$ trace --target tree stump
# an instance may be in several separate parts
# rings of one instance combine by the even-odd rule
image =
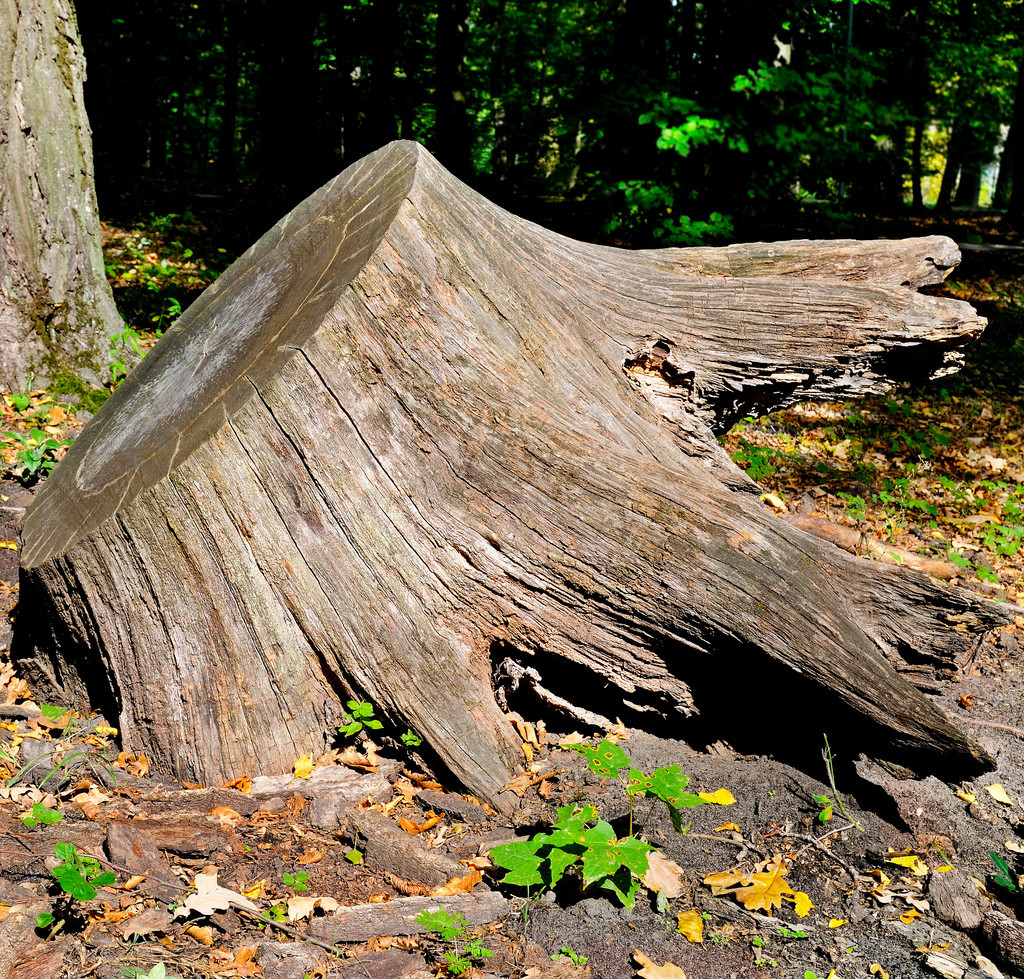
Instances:
[[[450,175],[418,144],[396,141],[354,165],[290,213],[204,293],[91,421],[28,511],[15,656],[34,688],[52,699],[100,708],[120,724],[124,745],[182,779],[207,783],[247,773],[283,771],[331,738],[350,695],[369,699],[385,719],[418,732],[466,787],[494,801],[522,754],[500,699],[518,682],[576,718],[682,719],[701,707],[694,685],[723,690],[734,715],[758,710],[758,687],[771,675],[807,684],[825,712],[843,703],[894,749],[950,767],[985,763],[984,753],[903,677],[953,668],[1009,610],[909,570],[868,563],[775,518],[714,438],[736,419],[810,398],[840,399],[957,369],[962,346],[985,326],[968,304],[919,294],[917,287],[942,280],[960,257],[950,240],[791,242],[631,252],[571,241],[497,208]]]

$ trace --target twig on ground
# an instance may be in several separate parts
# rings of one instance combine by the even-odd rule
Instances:
[[[851,821],[848,825],[834,829],[819,837],[807,834],[792,835],[786,834],[792,839],[804,841],[809,844],[797,852],[794,857],[804,853],[811,845],[826,854],[841,865],[855,883],[866,876],[857,870],[844,859],[824,845],[824,840],[828,838],[851,829],[860,828],[857,824]]]
[[[1007,732],[1018,736],[1024,738],[1024,729],[1014,727],[993,722],[986,721],[963,716],[958,716],[957,720],[984,727]]]

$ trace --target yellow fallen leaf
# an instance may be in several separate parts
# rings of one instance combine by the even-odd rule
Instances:
[[[739,825],[733,822],[727,822],[714,829],[714,832],[732,831],[733,832],[741,832],[741,829]]]
[[[811,901],[810,896],[803,892],[795,892],[794,910],[798,917],[805,917],[814,906]]]
[[[939,873],[947,873],[955,869],[952,865],[945,864],[935,867],[934,870]]]
[[[735,798],[729,790],[722,788],[710,793],[699,793],[699,797],[706,802],[721,805],[730,805],[736,802]]]
[[[185,927],[184,932],[195,940],[208,947],[212,946],[214,941],[212,927],[192,924]]]
[[[17,543],[14,541],[3,540],[5,541],[0,541],[0,548],[6,549],[17,550]]]
[[[878,962],[870,964],[869,969],[870,973],[880,976],[880,979],[889,979],[888,975]]]
[[[258,899],[262,896],[266,883],[266,879],[261,879],[248,888],[243,888],[240,892],[243,896],[252,900]]]
[[[916,855],[906,855],[897,857],[890,858],[887,862],[909,869],[917,876],[927,876],[929,869],[926,864]]]
[[[840,927],[848,923],[848,919],[831,918],[828,924],[828,928],[832,929]]]
[[[1012,806],[1014,803],[1007,793],[1004,787],[999,783],[995,783],[984,787],[991,797],[1000,803]]]
[[[776,509],[786,511],[787,508],[785,503],[778,495],[771,493],[765,493],[760,495],[761,501],[767,503]]]
[[[976,801],[976,795],[964,789],[956,790],[956,796],[966,803],[971,804]]]
[[[469,893],[478,882],[482,881],[482,874],[480,870],[474,870],[462,877],[454,878],[446,883],[429,891],[429,896],[434,897],[452,896],[458,894]]]
[[[700,912],[694,909],[677,914],[677,931],[685,936],[690,942],[703,943],[704,920]]]
[[[293,764],[293,776],[297,778],[310,779],[315,764],[309,755],[303,755]]]
[[[99,725],[94,730],[95,734],[105,737],[112,737],[118,735],[118,728],[107,725]]]
[[[903,923],[908,924],[912,923],[917,918],[921,917],[920,912],[913,908],[911,908],[900,915],[900,919]]]
[[[656,966],[646,955],[635,949],[633,958],[641,967],[637,974],[644,979],[686,979],[685,974],[681,968],[669,962],[665,962],[663,966]]]

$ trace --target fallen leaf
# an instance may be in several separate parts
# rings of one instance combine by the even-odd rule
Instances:
[[[629,736],[625,726],[619,718],[616,718],[616,723],[606,732],[606,738],[613,741],[626,740]]]
[[[401,828],[411,835],[417,835],[430,829],[443,820],[444,816],[436,814],[431,809],[422,823],[418,823],[414,820],[406,817],[400,817],[397,822]]]
[[[201,926],[194,923],[183,928],[184,932],[195,940],[208,947],[212,946],[214,939],[212,926]]]
[[[913,921],[921,916],[920,912],[913,908],[912,908],[900,915],[900,920],[906,924],[911,924]]]
[[[765,493],[760,496],[761,501],[767,503],[776,509],[786,512],[787,508],[786,504],[778,495],[771,493]]]
[[[681,968],[669,962],[665,962],[663,966],[658,966],[638,950],[634,950],[633,959],[641,966],[637,974],[644,979],[686,979],[685,974]]]
[[[252,779],[246,776],[241,776],[223,784],[222,788],[233,789],[246,793],[250,793],[252,786]]]
[[[831,918],[828,924],[828,928],[832,929],[840,927],[848,923],[848,919]]]
[[[927,876],[929,869],[926,864],[916,855],[907,855],[890,858],[887,862],[906,868],[911,870],[915,876]]]
[[[233,808],[226,806],[220,806],[212,809],[207,815],[216,818],[219,824],[224,827],[229,828],[236,826],[245,818]]]
[[[783,878],[788,868],[785,858],[779,853],[772,858],[758,863],[753,871],[736,870],[710,874],[703,877],[703,881],[710,886],[715,896],[731,894],[749,910],[762,910],[769,911],[773,908],[781,908],[782,900],[793,901],[798,915],[805,916],[813,906],[808,895],[794,891]]]
[[[884,970],[880,964],[876,962],[871,964],[869,967],[869,972],[874,975],[878,975],[883,979],[889,979],[888,975]]]
[[[94,729],[94,733],[102,737],[115,737],[118,733],[118,728],[107,725],[99,725]]]
[[[208,915],[220,910],[226,910],[232,906],[245,908],[258,913],[260,909],[250,900],[239,893],[223,887],[217,883],[217,871],[214,867],[211,872],[201,872],[196,874],[194,882],[196,893],[187,895],[180,906],[174,912],[175,917],[187,917],[192,910],[201,915]]]
[[[244,897],[255,900],[262,896],[266,885],[266,879],[261,879],[249,887],[241,889],[241,892]]]
[[[683,869],[659,850],[653,850],[648,856],[648,869],[641,879],[646,887],[653,893],[663,892],[666,898],[675,898],[681,893],[682,887],[680,877]]]
[[[560,739],[558,743],[561,746],[568,746],[582,744],[586,740],[580,732],[574,731]]]
[[[934,868],[935,872],[942,873],[947,873],[955,869],[952,865],[947,864],[945,865],[941,865]],[[1024,852],[1024,848],[1022,848],[1021,852]]]
[[[302,796],[294,793],[286,802],[286,806],[293,816],[298,818],[305,808],[307,804],[307,800]]]
[[[320,862],[326,855],[327,849],[319,849],[307,850],[305,853],[298,857],[296,862],[301,865],[308,865]]]
[[[318,906],[327,913],[337,910],[341,906],[336,900],[330,897],[295,896],[287,900],[287,917],[291,923],[311,916],[314,909]]]
[[[313,759],[308,755],[303,755],[295,761],[292,771],[295,778],[310,779],[314,766]]]
[[[470,892],[476,884],[482,880],[482,874],[480,870],[475,870],[463,877],[453,879],[441,886],[430,890],[428,897],[441,897]]]
[[[964,789],[960,789],[955,792],[956,796],[966,803],[973,804],[976,800],[976,795]]]
[[[365,753],[350,745],[337,753],[336,760],[338,764],[365,771],[376,771],[379,764],[379,759],[374,751],[370,750],[370,743],[366,742],[367,749]]]
[[[1005,841],[1005,847],[1012,852],[1017,853],[1024,853],[1024,844],[1022,844],[1018,841],[1014,839],[1009,839]]]
[[[1003,804],[1014,806],[1014,801],[1010,798],[1002,784],[995,783],[990,785],[984,786],[985,789],[993,799]]]
[[[729,790],[722,788],[710,793],[699,793],[699,797],[706,802],[721,805],[732,805],[737,801]]]
[[[973,706],[974,695],[966,694],[959,697],[959,701],[962,706],[966,708]]]
[[[408,779],[418,787],[438,791],[443,791],[443,786],[428,776],[423,774],[405,770],[404,773]]]
[[[132,890],[144,881],[146,880],[146,875],[131,875],[121,886],[121,890]]]
[[[700,912],[694,909],[677,914],[677,931],[685,936],[691,943],[703,943],[704,920]]]
[[[737,832],[741,832],[741,827],[737,824],[733,822],[727,822],[714,829],[714,832],[722,832],[726,831]]]

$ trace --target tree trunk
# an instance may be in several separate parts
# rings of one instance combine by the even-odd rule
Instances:
[[[95,416],[38,496],[25,522],[17,660],[35,691],[60,702],[91,703],[117,718],[126,745],[182,778],[205,782],[252,772],[287,770],[300,753],[321,750],[353,694],[368,698],[391,723],[419,732],[465,786],[496,802],[521,753],[500,701],[517,682],[582,722],[600,715],[675,724],[701,707],[702,690],[729,701],[717,722],[726,737],[742,713],[757,712],[764,750],[789,737],[781,721],[762,726],[757,694],[777,675],[795,692],[807,683],[824,715],[848,709],[859,718],[858,751],[872,729],[891,747],[951,770],[984,762],[984,754],[905,679],[961,663],[987,629],[1010,619],[1007,608],[937,584],[919,572],[868,563],[775,518],[714,438],[736,419],[808,398],[844,398],[957,369],[961,346],[984,328],[969,305],[914,291],[944,278],[960,256],[949,240],[798,242],[632,252],[574,242],[508,214],[462,185],[417,144],[399,141],[361,160],[283,219],[198,300]]]
[[[84,64],[75,16],[69,0],[0,0],[0,305],[0,387],[9,390],[53,382],[64,391],[99,382],[108,365],[107,340],[121,325],[104,272],[94,185],[90,134],[83,101]]]

